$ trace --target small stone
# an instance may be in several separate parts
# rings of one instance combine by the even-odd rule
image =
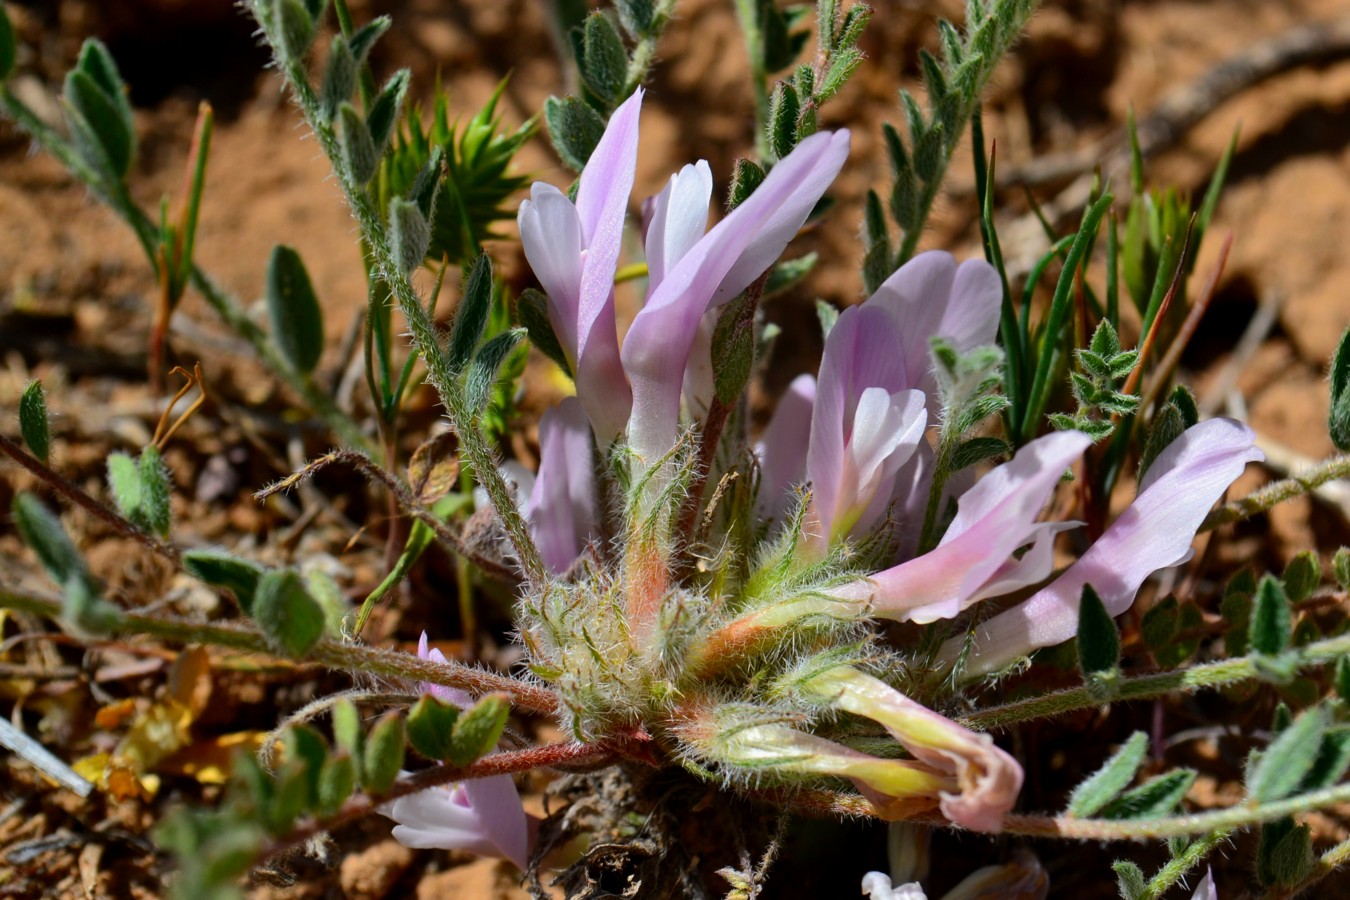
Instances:
[[[412,863],[413,851],[390,838],[344,859],[340,867],[339,880],[345,896],[375,899],[386,897]]]

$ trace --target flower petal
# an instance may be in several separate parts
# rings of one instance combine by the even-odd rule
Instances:
[[[516,785],[510,775],[499,775],[485,778],[468,780],[462,783],[465,794],[478,819],[481,832],[496,849],[498,854],[523,870],[527,867],[529,855],[529,821],[522,805]]]
[[[723,302],[741,292],[776,260],[842,166],[848,150],[848,132],[821,132],[806,139],[772,170],[757,190],[693,246],[650,291],[646,304],[635,319],[624,342],[621,359],[632,383],[633,405],[628,430],[629,442],[639,457],[654,461],[674,445],[679,429],[679,403],[686,364],[700,322],[712,303]]]
[[[542,557],[551,570],[558,574],[564,573],[584,550],[587,544],[598,532],[595,497],[592,443],[586,416],[577,398],[571,396],[543,414],[539,427],[541,454],[539,471],[523,513],[529,522]]]
[[[653,201],[651,219],[646,232],[645,245],[649,280],[652,285],[658,284],[663,280],[668,269],[679,261],[705,233],[713,184],[710,167],[706,161],[701,160],[694,164],[684,166],[679,173],[672,175],[664,190]]]
[[[806,451],[809,441],[813,406],[816,394],[815,376],[804,374],[793,380],[779,402],[755,449],[760,465],[760,484],[756,504],[760,517],[777,519],[787,512],[794,498],[790,488],[804,480],[806,473]]]
[[[419,688],[422,693],[429,694],[444,702],[466,709],[472,705],[473,700],[470,694],[460,689],[428,682],[419,682]],[[448,665],[448,661],[438,648],[429,648],[427,633],[423,631],[420,637],[417,654],[417,658],[441,664]]]
[[[518,224],[527,261],[547,294],[550,320],[560,343],[575,372],[581,282],[583,239],[581,225],[575,208],[563,193],[549,183],[537,182],[531,186],[531,198],[522,202],[518,215]]]
[[[857,504],[858,497],[840,497],[850,473],[848,449],[854,430],[859,401],[867,388],[880,388],[888,394],[905,388],[904,363],[894,352],[900,340],[887,313],[864,305],[843,310],[831,331],[823,353],[812,419],[806,466],[812,489],[812,503],[822,526],[821,540],[834,536],[836,510]]]
[[[965,675],[976,676],[997,670],[1040,647],[1061,643],[1077,634],[1079,602],[1084,585],[1091,584],[1113,617],[1128,609],[1144,580],[1156,571],[1186,560],[1197,529],[1211,507],[1250,462],[1264,458],[1254,445],[1254,433],[1244,425],[1231,419],[1214,419],[1196,424],[1171,443],[1155,460],[1135,500],[1080,559],[1052,583],[1022,603],[977,626],[975,641],[966,659]],[[954,638],[942,646],[939,657],[950,665],[962,653],[962,640]]]
[[[883,309],[892,316],[902,340],[898,351],[906,373],[904,387],[922,390],[928,395],[930,412],[935,412],[939,401],[931,371],[930,340],[938,335],[950,341],[960,353],[994,342],[1002,297],[1001,282],[996,270],[983,260],[969,260],[958,266],[950,254],[940,251],[930,251],[914,257],[885,281],[864,305]]]
[[[1022,768],[1011,756],[994,744],[991,735],[975,732],[925,707],[878,679],[852,667],[841,666],[811,677],[807,690],[830,699],[831,705],[879,723],[921,763],[953,779],[956,790],[940,791],[940,808],[948,819],[967,828],[996,833],[1003,828],[1003,817],[1014,807],[1023,779]]]
[[[1011,461],[990,471],[959,499],[957,514],[937,547],[930,552],[873,576],[869,581],[851,583],[830,593],[848,599],[863,599],[870,594],[875,616],[926,623],[955,616],[976,600],[986,597],[985,584],[1002,573],[1014,551],[1043,535],[1035,520],[1066,468],[1084,452],[1091,440],[1081,432],[1067,431],[1048,434],[1022,447]],[[1049,574],[1048,567],[1039,577]]]
[[[405,846],[415,849],[448,849],[463,850],[480,855],[507,859],[523,870],[528,865],[530,836],[529,819],[522,806],[518,792],[510,776],[501,775],[434,787],[403,797],[378,807],[378,811],[398,823],[392,830],[392,836]]]

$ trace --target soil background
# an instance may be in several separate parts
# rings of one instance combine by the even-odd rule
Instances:
[[[1183,363],[1183,374],[1213,411],[1245,416],[1260,435],[1273,465],[1252,468],[1235,491],[1334,450],[1327,435],[1326,363],[1350,316],[1350,63],[1344,48],[1215,102],[1149,159],[1149,182],[1199,194],[1231,136],[1240,127],[1229,183],[1196,270],[1207,274],[1227,233],[1235,242],[1217,297]],[[8,4],[22,43],[15,89],[35,108],[57,117],[60,81],[87,35],[106,41],[130,86],[140,136],[130,189],[148,209],[179,192],[197,103],[209,99],[219,116],[198,240],[197,261],[240,299],[259,298],[268,254],[277,242],[294,246],[305,260],[324,308],[329,347],[319,378],[335,384],[344,372],[342,345],[366,305],[355,231],[319,150],[304,133],[246,19],[229,0],[43,0]],[[69,477],[96,490],[107,451],[144,445],[161,408],[146,386],[146,334],[157,291],[134,237],[57,164],[0,121],[0,417],[11,430],[19,393],[32,376],[43,379],[55,415],[56,463]],[[1264,41],[1310,23],[1346,30],[1345,0],[1054,0],[1043,7],[991,86],[984,125],[1005,174],[1052,154],[1086,153],[1083,170],[1114,161],[1128,111],[1144,119],[1174,92]],[[242,548],[283,545],[283,553],[327,559],[354,596],[361,597],[382,575],[384,523],[358,483],[336,476],[321,485],[326,495],[350,489],[307,520],[300,501],[257,504],[250,492],[323,447],[323,438],[292,428],[279,446],[266,426],[227,412],[231,406],[284,418],[287,399],[191,291],[175,317],[172,342],[178,361],[201,361],[222,413],[192,421],[167,455],[180,491],[174,511],[194,540]],[[823,114],[822,127],[851,127],[854,153],[834,192],[840,203],[828,220],[794,245],[822,255],[813,277],[767,311],[785,330],[758,408],[819,357],[814,299],[842,305],[861,300],[860,203],[866,188],[887,182],[879,123],[899,120],[896,89],[917,86],[917,48],[935,46],[934,17],[961,18],[959,3],[876,0],[863,69]],[[378,77],[410,66],[415,100],[427,105],[437,77],[466,119],[508,75],[502,114],[514,126],[572,85],[539,0],[352,0],[356,20],[389,12],[395,24],[372,58]],[[188,778],[174,781],[155,800],[79,805],[6,756],[0,779],[0,896],[157,896],[164,869],[142,837],[166,802],[212,794]],[[746,61],[730,0],[681,0],[646,96],[636,196],[655,194],[680,164],[706,157],[723,191],[735,158],[752,146],[752,101],[743,75]],[[340,834],[331,866],[303,860],[251,889],[256,897],[517,897],[508,866],[449,854],[406,850],[387,838],[388,823],[373,821]],[[71,758],[98,744],[81,718],[112,699],[158,690],[167,659],[101,655],[69,679],[47,679],[24,691],[24,714],[41,715],[47,743]],[[831,830],[803,825],[787,844],[777,896],[852,896],[863,870],[885,867],[884,829],[852,825]],[[1330,551],[1346,540],[1346,505],[1305,499],[1287,504],[1238,533],[1225,557],[1276,570],[1300,549]],[[417,575],[403,603],[379,613],[374,628],[385,640],[409,642],[425,627],[451,651],[461,636],[450,566],[442,560]],[[205,728],[267,727],[325,687],[312,671],[276,675],[261,693],[223,672]],[[172,601],[211,615],[219,602],[157,570],[114,537],[77,518],[74,526],[98,573],[122,591],[154,584]],[[963,150],[922,247],[978,254],[969,153]],[[1052,879],[1052,897],[1114,897],[1108,850],[1036,845]],[[1019,748],[1067,772],[1099,759],[1138,722],[1121,716],[1083,719],[1090,752],[1048,730],[1041,745]],[[1249,839],[1215,860],[1222,898],[1253,896]],[[1038,251],[1025,228],[1025,191],[1011,185],[1000,194],[1010,259]],[[541,135],[519,156],[521,168],[561,186],[572,180]],[[510,222],[489,251],[517,290],[530,282]],[[941,838],[935,860],[999,858],[982,837]],[[6,585],[35,578],[8,524],[0,526]],[[1207,776],[1192,793],[1195,803],[1234,802],[1235,780]],[[1027,809],[1056,808],[1064,785],[1048,776],[1023,794]],[[541,410],[558,389],[535,364],[524,406]],[[1350,816],[1314,816],[1323,843],[1350,835]],[[1263,309],[1275,314],[1236,361],[1234,347]],[[1186,701],[1165,713],[1204,726],[1205,704]],[[30,482],[6,467],[0,485],[3,505]],[[1065,177],[1029,188],[1041,202],[1051,202],[1072,179]],[[506,606],[483,615],[503,645]],[[1251,728],[1269,727],[1269,705],[1251,710]],[[534,449],[523,435],[514,448],[529,463]],[[1319,896],[1345,896],[1349,879]]]

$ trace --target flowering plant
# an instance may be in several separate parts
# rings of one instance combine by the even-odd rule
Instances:
[[[651,798],[679,792],[690,815],[715,806],[722,827],[763,837],[765,864],[718,869],[734,897],[758,897],[790,816],[855,816],[888,822],[895,846],[923,858],[933,828],[1087,839],[1168,838],[1170,861],[1151,878],[1126,859],[1115,870],[1126,898],[1158,897],[1236,829],[1259,826],[1258,879],[1279,891],[1307,887],[1350,854],[1344,843],[1313,863],[1310,835],[1291,815],[1348,799],[1350,670],[1345,635],[1294,637],[1294,608],[1322,579],[1317,557],[1304,554],[1280,576],[1230,584],[1215,619],[1228,659],[1195,663],[1205,620],[1196,605],[1153,596],[1147,613],[1136,604],[1148,579],[1191,560],[1196,537],[1313,488],[1314,476],[1214,509],[1248,465],[1264,459],[1251,428],[1231,418],[1204,418],[1159,349],[1184,346],[1189,333],[1168,308],[1184,305],[1187,259],[1159,254],[1139,303],[1139,348],[1122,349],[1114,224],[1106,245],[1104,300],[1087,302],[1090,254],[1114,197],[1098,186],[1076,231],[1048,249],[1017,304],[994,224],[978,102],[986,82],[1034,9],[1024,0],[969,3],[964,31],[942,23],[942,60],[923,54],[928,110],[904,93],[907,139],[885,127],[894,186],[865,202],[863,302],[820,310],[824,345],[817,374],[798,374],[758,431],[747,395],[773,343],[764,305],[811,267],[783,253],[828,207],[828,192],[849,162],[851,131],[821,128],[819,112],[858,68],[869,9],[822,0],[815,14],[816,58],[770,86],[807,40],[796,16],[769,3],[741,4],[759,107],[757,152],[736,164],[725,210],[711,214],[715,173],[705,160],[682,166],[653,198],[635,198],[645,79],[674,3],[624,0],[575,24],[581,96],[550,100],[543,111],[558,157],[580,172],[572,189],[536,180],[515,213],[523,252],[536,283],[512,302],[481,246],[527,179],[506,172],[534,124],[503,134],[492,101],[460,131],[438,104],[432,128],[398,118],[410,77],[403,71],[377,88],[367,56],[389,20],[356,26],[343,0],[319,84],[308,69],[327,4],[313,0],[250,0],[249,9],[359,224],[369,296],[365,361],[373,415],[368,429],[314,387],[323,330],[311,282],[297,253],[278,247],[268,271],[271,335],[262,334],[192,261],[193,212],[155,227],[124,189],[134,139],[115,62],[93,43],[66,84],[67,139],[5,89],[4,109],[132,223],[164,288],[157,339],[187,285],[195,284],[344,444],[263,492],[272,495],[335,463],[351,464],[390,495],[390,511],[412,523],[390,550],[391,573],[352,616],[326,605],[322,578],[173,541],[161,449],[178,426],[166,424],[140,456],[109,458],[111,507],[61,478],[45,463],[49,429],[41,386],[24,395],[23,446],[4,438],[0,448],[49,485],[198,580],[231,593],[250,625],[217,627],[125,609],[107,599],[59,520],[29,492],[17,495],[15,524],[63,593],[59,601],[5,595],[3,604],[60,619],[80,637],[130,633],[255,649],[397,680],[403,688],[338,695],[305,706],[240,763],[222,809],[170,819],[159,836],[182,859],[179,894],[227,886],[245,869],[374,810],[393,820],[393,837],[410,848],[458,850],[511,861],[541,894],[540,869],[557,868],[571,895],[595,895],[594,870],[617,845],[657,861],[617,865],[649,895],[710,889]],[[995,734],[1034,719],[1245,681],[1287,684],[1327,663],[1336,669],[1247,761],[1248,802],[1224,811],[1176,815],[1195,773],[1177,767],[1131,789],[1149,744],[1141,731],[1075,789],[1059,817],[1018,812],[1035,758]],[[452,662],[423,635],[416,655],[361,643],[370,612],[437,541],[457,554],[462,621],[473,622],[474,572],[507,583],[520,659],[510,674]],[[916,251],[925,221],[966,124],[974,125],[985,257]],[[568,395],[539,417],[537,471],[499,461],[500,436],[517,425],[514,391],[526,339],[569,379]],[[1035,857],[1019,850],[1009,861],[973,870],[946,897],[1045,896],[1050,878]],[[406,479],[395,467],[414,372],[435,387],[452,429],[411,453]],[[514,774],[550,768],[591,798],[540,818],[526,812]],[[925,868],[899,852],[890,874],[868,872],[861,887],[874,898],[922,897]],[[459,302],[447,329],[437,325],[434,304],[451,262],[465,270]],[[1333,434],[1346,427],[1350,350],[1333,361]],[[548,718],[560,738],[536,743],[509,728],[513,714]],[[398,372],[387,297],[407,321],[413,348]],[[1062,272],[1034,327],[1030,289],[1053,262]],[[1160,671],[1126,671],[1119,616],[1139,651]],[[642,301],[623,329],[622,285],[638,279]],[[367,730],[357,703],[395,707]],[[646,849],[630,821],[644,819],[664,844]],[[205,168],[211,118],[204,114],[194,172]],[[1010,682],[1026,695],[989,705],[988,693]],[[429,299],[414,278],[425,265],[437,269]],[[1079,668],[1074,687],[1062,685],[1066,647]],[[1350,552],[1333,561],[1342,589],[1350,582]],[[778,815],[778,834],[753,823],[764,808]],[[1340,457],[1315,473],[1329,478],[1349,468]],[[329,715],[331,740],[306,723]],[[1195,897],[1216,895],[1208,875]]]

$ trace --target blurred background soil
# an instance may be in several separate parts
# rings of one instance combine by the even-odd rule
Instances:
[[[1235,129],[1241,128],[1230,179],[1196,271],[1207,274],[1227,233],[1235,242],[1217,298],[1182,365],[1212,411],[1245,415],[1264,441],[1275,471],[1327,454],[1325,368],[1350,313],[1350,38],[1335,50],[1215,102],[1149,159],[1149,182],[1200,193]],[[260,296],[268,252],[278,242],[300,250],[324,307],[331,350],[320,377],[337,380],[340,347],[366,303],[354,228],[317,146],[307,139],[246,19],[230,0],[40,0],[7,4],[23,42],[16,90],[34,107],[57,118],[60,81],[87,35],[106,41],[129,83],[140,135],[131,191],[148,209],[179,192],[197,103],[209,99],[218,115],[196,257],[228,289],[248,301]],[[0,122],[0,412],[9,424],[26,379],[42,377],[55,415],[59,466],[76,481],[96,485],[107,450],[137,448],[148,439],[158,409],[145,384],[145,337],[157,292],[133,235],[54,162]],[[1051,0],[993,81],[984,124],[1004,175],[1048,155],[1082,153],[1080,170],[1030,188],[1040,203],[1051,203],[1077,174],[1116,159],[1127,112],[1142,118],[1216,67],[1293,28],[1321,22],[1327,34],[1347,32],[1345,0]],[[823,116],[823,127],[851,127],[854,153],[835,190],[839,205],[826,222],[795,245],[822,254],[816,274],[768,312],[786,327],[761,406],[820,353],[812,301],[860,301],[860,199],[868,187],[887,184],[879,125],[899,120],[896,89],[916,84],[916,49],[935,46],[935,17],[960,18],[960,3],[875,0],[876,14],[862,42],[869,60]],[[450,94],[452,110],[468,118],[508,75],[503,111],[509,126],[523,121],[571,83],[539,0],[352,0],[356,20],[390,12],[395,24],[372,58],[379,76],[410,66],[417,101],[426,104],[438,77]],[[174,511],[196,538],[242,548],[286,537],[288,553],[330,553],[357,596],[379,577],[383,544],[376,533],[334,541],[335,523],[367,521],[361,490],[337,501],[326,528],[297,528],[298,509],[254,504],[249,493],[319,446],[270,447],[232,419],[230,424],[195,421],[167,456],[183,495]],[[745,57],[730,0],[681,0],[646,99],[635,197],[654,194],[680,164],[706,157],[724,190],[734,159],[752,146],[752,101],[743,77]],[[344,859],[334,871],[302,864],[299,886],[255,889],[259,896],[518,896],[497,864],[409,851],[384,838],[388,827],[379,821],[342,840]],[[51,896],[155,896],[157,877],[139,836],[155,807],[131,802],[132,809],[102,813],[128,837],[100,839],[112,864],[87,870],[78,844],[27,859],[0,887],[0,895],[21,895],[38,884]],[[191,291],[176,316],[173,344],[180,361],[200,360],[219,403],[282,410],[285,399]],[[1304,499],[1286,505],[1238,536],[1235,553],[1272,568],[1309,546],[1329,551],[1345,539],[1345,506]],[[963,151],[922,247],[978,254],[969,155]],[[0,846],[96,824],[67,800],[50,799],[0,821]],[[190,591],[148,563],[124,564],[126,546],[90,528],[95,568],[112,582]],[[1057,897],[1102,896],[1108,856],[1080,865],[1068,854],[1045,850]],[[454,636],[453,614],[425,603],[383,614],[382,634],[407,640],[423,627]],[[1000,195],[1010,259],[1037,252],[1023,187],[1010,184]],[[217,716],[246,716],[264,729],[316,689],[312,678],[292,696],[228,700]],[[521,168],[562,186],[571,180],[541,134],[520,157]],[[529,283],[514,235],[489,250],[517,289]],[[1,806],[34,786],[21,765],[9,759]],[[854,893],[852,869],[833,872],[819,896]],[[1248,873],[1220,871],[1221,897],[1243,896]],[[1231,368],[1235,347],[1263,309],[1273,314]],[[1032,783],[1026,805],[1041,809],[1061,801]],[[1344,838],[1347,818],[1324,815],[1323,837]],[[11,532],[3,532],[0,551],[11,560],[21,552]],[[0,491],[6,508],[16,486],[7,467]],[[549,385],[536,378],[533,406],[545,403]],[[1253,469],[1236,490],[1245,491],[1267,476]],[[1128,180],[1116,169],[1117,197],[1128,196]],[[882,853],[874,828],[864,842]]]

